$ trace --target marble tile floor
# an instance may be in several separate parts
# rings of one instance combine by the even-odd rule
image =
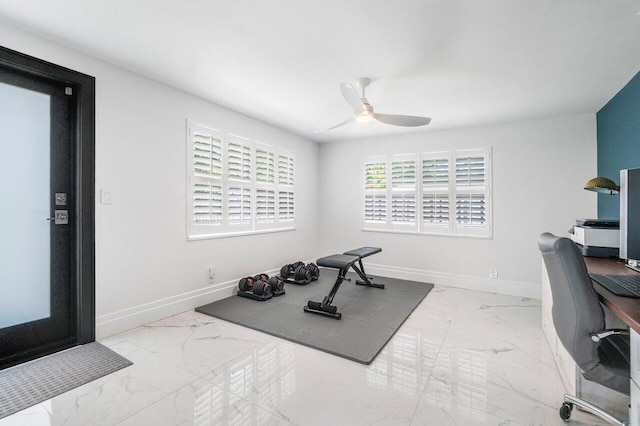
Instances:
[[[103,344],[133,361],[134,365],[0,420],[0,426],[22,425],[279,425],[602,425],[594,416],[574,410],[570,423],[561,421],[557,413],[564,390],[541,329],[541,305],[537,300],[437,286],[417,308],[371,365],[366,366],[191,311],[101,340]]]

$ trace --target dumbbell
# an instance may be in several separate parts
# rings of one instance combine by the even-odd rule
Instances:
[[[260,280],[259,280],[254,283],[253,288],[253,294],[261,296],[268,296],[272,294],[272,290],[271,286],[267,282]]]
[[[255,281],[261,280],[267,282],[269,279],[269,275],[265,273],[260,273],[262,274],[258,274],[253,277]]]
[[[270,277],[267,282],[270,286],[272,291],[275,292],[282,290],[284,287],[284,282],[276,277]]]
[[[269,283],[260,279],[255,279],[255,277],[244,277],[239,282],[239,289],[246,292],[252,292],[257,295],[269,295],[272,293],[272,289]],[[265,273],[260,275],[266,275]]]
[[[282,266],[282,268],[280,270],[280,276],[283,280],[288,278],[293,274],[294,270],[294,269],[291,264],[289,264]]]
[[[253,277],[245,277],[239,280],[239,289],[243,291],[252,291],[255,284],[257,280]]]
[[[312,275],[311,271],[308,270],[304,264],[300,264],[295,268],[294,273],[294,279],[297,281],[303,281],[307,282],[311,280]]]
[[[293,278],[294,280],[303,282],[307,282],[311,281],[313,274],[313,270],[309,271],[302,261],[298,261],[292,264],[288,264],[283,266],[280,271],[280,277],[283,279]],[[316,269],[318,267],[314,265]]]
[[[310,263],[306,265],[306,269],[311,272],[311,278],[314,279],[318,279],[320,274],[320,272],[318,266],[314,263]]]

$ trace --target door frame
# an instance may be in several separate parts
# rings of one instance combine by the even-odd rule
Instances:
[[[17,364],[71,347],[95,341],[95,78],[91,76],[5,48],[0,45],[0,65],[35,76],[58,81],[72,88],[77,95],[76,105],[72,106],[72,114],[74,115],[72,149],[75,153],[74,169],[75,175],[76,206],[68,206],[75,209],[75,271],[71,271],[71,275],[76,281],[77,317],[75,323],[75,331],[76,341],[63,347],[49,348],[35,353],[21,354],[10,364]]]

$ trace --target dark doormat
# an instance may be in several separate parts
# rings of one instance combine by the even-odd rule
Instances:
[[[13,367],[0,371],[0,418],[6,417],[19,411],[54,397],[75,388],[133,364],[130,361],[97,342],[93,342]]]
[[[321,302],[329,292],[335,281],[337,271],[321,268],[321,279],[304,286],[285,284],[285,295],[262,302],[240,297],[234,296],[196,308],[196,311],[355,361],[364,364],[370,364],[407,318],[433,288],[433,284],[382,277],[373,279],[375,283],[385,284],[386,289],[380,289],[355,285],[356,274],[347,274],[353,282],[343,282],[333,302],[342,314],[341,320],[304,312],[303,308],[309,300]]]

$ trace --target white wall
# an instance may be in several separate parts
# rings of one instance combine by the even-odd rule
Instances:
[[[573,117],[365,139],[323,144],[320,149],[321,191],[321,249],[323,253],[336,252],[367,245],[383,247],[383,252],[371,258],[366,271],[382,275],[540,298],[541,260],[536,243],[539,233],[547,231],[564,236],[577,217],[596,217],[596,195],[581,188],[596,174],[596,125],[595,114]],[[493,236],[492,240],[370,232],[361,231],[362,157],[371,155],[435,151],[483,147],[493,148]],[[498,279],[489,279],[490,268],[498,268]]]
[[[96,77],[96,300],[98,337],[102,337],[161,318],[231,295],[239,277],[278,268],[285,263],[313,258],[318,254],[319,205],[317,193],[319,186],[319,149],[317,144],[251,118],[9,26],[0,25],[0,39],[4,46]],[[187,242],[186,236],[186,118],[285,148],[294,152],[297,163],[296,178],[297,227],[296,231]],[[104,205],[99,202],[100,189],[111,190],[112,204]],[[208,281],[208,266],[217,268],[214,283]]]
[[[596,216],[596,196],[582,189],[583,184],[596,174],[596,121],[592,115],[339,142],[320,146],[277,128],[12,27],[0,24],[0,39],[4,46],[96,77],[96,189],[112,191],[112,205],[96,204],[96,279],[98,338],[231,295],[238,277],[281,267],[285,263],[367,245],[382,246],[383,252],[370,259],[367,271],[379,274],[539,298],[541,271],[536,239],[539,233],[547,230],[563,236],[577,217]],[[275,144],[295,152],[297,163],[297,231],[188,242],[186,238],[186,118]],[[369,155],[486,147],[493,147],[493,240],[361,232],[361,159]],[[210,266],[216,267],[216,280],[209,284],[207,273]],[[487,278],[490,268],[498,268],[499,280]]]

